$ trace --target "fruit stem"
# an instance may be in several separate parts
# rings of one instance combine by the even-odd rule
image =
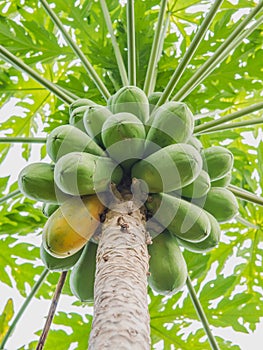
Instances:
[[[222,117],[215,120],[210,121],[201,125],[196,126],[194,129],[194,134],[201,134],[205,132],[206,133],[228,129],[236,128],[242,126],[247,126],[255,124],[259,124],[262,123],[262,118],[258,118],[239,122],[230,124],[222,125],[220,125],[241,117],[262,109],[263,109],[263,102],[260,103],[254,104],[245,108],[239,110],[235,112]],[[219,127],[214,127],[217,126]]]
[[[46,143],[46,138],[36,137],[0,137],[0,143]]]
[[[62,23],[55,13],[49,6],[46,0],[40,0],[40,2],[47,13],[50,17],[54,24],[58,27],[62,34],[64,38],[73,51],[80,60],[82,62],[83,66],[87,72],[91,77],[99,90],[105,99],[106,101],[110,96],[110,94],[108,90],[89,61],[80,48],[79,48],[65,29]]]
[[[65,103],[67,104],[71,104],[74,100],[73,98],[66,93],[65,94],[65,90],[60,88],[50,81],[41,76],[29,66],[6,49],[1,45],[0,46],[0,57],[20,70],[26,73],[32,78],[49,90],[49,91],[53,93],[61,100]],[[78,98],[76,95],[76,99]]]
[[[9,199],[14,197],[20,194],[21,194],[20,190],[16,190],[0,198],[0,204],[8,200]]]
[[[220,350],[214,336],[213,335],[210,328],[208,321],[201,304],[197,296],[189,276],[188,275],[186,282],[187,287],[192,301],[195,308],[196,312],[199,317],[208,338],[211,348],[211,349],[216,350]]]
[[[162,29],[164,22],[165,13],[167,5],[167,0],[162,0],[161,3],[158,18],[157,27],[156,27],[152,45],[151,50],[150,56],[147,69],[144,86],[143,89],[146,95],[149,96],[150,90],[150,88],[152,84],[152,79],[154,78],[154,74],[153,73],[155,70],[158,58],[158,54],[160,50],[160,44],[162,37]]]
[[[227,188],[237,197],[246,201],[253,202],[251,203],[257,204],[263,206],[263,197],[258,196],[248,191],[233,185],[229,185]]]
[[[128,58],[128,70],[129,84],[132,85],[136,85],[136,54],[135,33],[135,27],[134,6],[134,0],[127,0],[126,8],[127,16],[127,36]]]
[[[242,41],[246,37],[261,23],[263,19],[262,17],[253,25],[253,29],[251,28],[241,33],[246,26],[253,17],[260,11],[263,6],[263,2],[260,2],[235,29],[223,43],[219,47],[213,54],[191,77],[175,95],[172,100],[180,101],[186,98],[206,77],[209,74],[216,68],[216,65],[223,61],[226,57],[226,54],[237,47]]]
[[[208,13],[205,17],[201,25],[197,31],[191,43],[180,62],[172,76],[168,84],[164,90],[156,106],[156,108],[161,105],[167,101],[174,90],[177,84],[194,54],[198,48],[203,38],[218,10],[223,1],[224,0],[216,0]]]
[[[30,293],[25,300],[14,319],[11,324],[7,332],[4,337],[2,342],[0,345],[0,349],[4,349],[6,343],[8,339],[14,330],[17,324],[27,307],[39,288],[45,279],[49,272],[49,270],[47,269],[45,269],[40,276],[38,280],[33,287]]]
[[[55,313],[58,303],[61,293],[63,287],[66,279],[67,273],[67,271],[63,271],[60,276],[55,292],[53,296],[49,311],[44,328],[43,327],[42,333],[39,339],[38,346],[37,344],[36,350],[40,350],[43,349],[48,333],[50,329],[51,324],[54,317]]]
[[[115,36],[109,11],[105,0],[100,0],[100,2],[104,17],[109,33],[111,37],[111,40],[115,55],[121,78],[123,85],[129,85],[129,83],[126,70],[123,59],[121,54],[120,49]]]

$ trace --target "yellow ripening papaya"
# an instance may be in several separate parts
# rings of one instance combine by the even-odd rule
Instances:
[[[104,206],[96,195],[90,195],[92,196],[78,197],[73,197],[63,203],[48,219],[43,229],[42,239],[44,248],[53,256],[59,258],[63,258],[72,255],[82,248],[90,239],[100,224],[100,216],[103,212],[105,208]]]

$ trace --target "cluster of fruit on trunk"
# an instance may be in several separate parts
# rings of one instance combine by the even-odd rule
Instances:
[[[231,180],[231,173],[233,165],[233,156],[229,150],[220,146],[203,148],[199,139],[193,136],[194,126],[194,117],[185,103],[170,101],[158,107],[159,93],[154,93],[148,98],[142,90],[134,86],[126,86],[114,94],[108,101],[107,106],[99,105],[88,99],[78,99],[69,108],[69,124],[57,127],[47,136],[46,149],[52,163],[37,162],[27,165],[19,175],[19,188],[24,195],[35,200],[43,202],[43,212],[48,218],[43,230],[43,238],[40,254],[44,264],[51,270],[59,271],[71,269],[70,284],[73,294],[83,301],[93,301],[93,289],[96,264],[97,241],[93,236],[101,227],[101,216],[109,207],[104,195],[111,190],[112,183],[121,188],[130,188],[133,178],[139,181],[141,191],[146,194],[143,206],[147,213],[148,222],[158,222],[158,232],[150,229],[154,244],[149,245],[150,265],[149,284],[153,290],[161,294],[173,294],[184,285],[187,277],[187,270],[180,246],[191,251],[201,253],[206,252],[216,247],[220,239],[220,224],[233,218],[238,213],[238,205],[235,196],[226,188]]]

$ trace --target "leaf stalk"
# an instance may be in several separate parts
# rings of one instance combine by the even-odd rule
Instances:
[[[220,350],[216,341],[211,331],[208,321],[201,304],[196,294],[189,276],[188,275],[186,282],[187,287],[192,301],[195,308],[196,312],[199,317],[207,336],[212,350]]]
[[[12,334],[16,326],[23,314],[29,304],[39,288],[44,281],[49,272],[49,270],[47,269],[45,269],[40,276],[38,280],[33,287],[31,291],[25,300],[14,319],[11,324],[0,346],[0,349],[4,349],[5,345],[9,338]]]

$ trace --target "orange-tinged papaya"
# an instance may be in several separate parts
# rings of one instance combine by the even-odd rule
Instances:
[[[100,224],[100,216],[103,212],[105,208],[96,195],[92,195],[78,198],[74,197],[66,201],[50,216],[45,225],[43,231],[43,246],[53,257],[62,258],[72,255],[81,249],[90,239]]]

